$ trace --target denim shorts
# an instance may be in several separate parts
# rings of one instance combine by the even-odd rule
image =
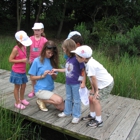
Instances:
[[[13,71],[11,71],[10,80],[11,83],[19,85],[29,82],[28,81],[26,74],[27,73],[17,73]]]

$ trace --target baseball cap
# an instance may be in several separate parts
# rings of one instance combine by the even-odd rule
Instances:
[[[41,27],[44,28],[44,27],[43,23],[40,23]]]
[[[76,35],[80,35],[81,37],[81,34],[77,31],[71,31],[68,35],[67,39],[69,39],[73,36]]]
[[[92,55],[92,50],[89,46],[85,45],[82,45],[82,46],[75,48],[77,49],[70,52],[75,53],[81,57],[86,58],[90,58]]]
[[[21,30],[21,31],[16,32],[15,36],[16,40],[20,42],[22,45],[26,46],[30,46],[32,43],[32,41],[29,37],[26,32]]]
[[[42,29],[42,25],[39,23],[34,23],[34,27],[33,25],[32,29]]]

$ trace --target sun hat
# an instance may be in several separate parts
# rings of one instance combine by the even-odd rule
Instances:
[[[44,26],[43,23],[40,23],[40,24],[43,30]]]
[[[75,48],[77,49],[70,52],[75,53],[81,57],[86,58],[90,58],[92,55],[92,50],[89,46],[85,45],[82,45],[82,46]]]
[[[39,23],[34,23],[34,27],[33,25],[32,29],[42,29],[42,25]]]
[[[77,31],[71,31],[68,35],[67,39],[69,39],[73,36],[76,35],[80,35],[81,37],[81,34]]]
[[[32,41],[29,37],[26,32],[21,30],[21,31],[16,32],[15,35],[16,40],[18,41],[25,46],[30,46],[32,43]]]

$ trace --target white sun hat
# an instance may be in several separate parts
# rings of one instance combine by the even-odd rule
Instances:
[[[43,23],[40,23],[40,24],[43,30],[44,26]]]
[[[20,42],[22,45],[26,46],[30,46],[32,43],[32,41],[29,37],[26,32],[21,30],[21,31],[16,32],[15,36],[16,40]]]
[[[71,31],[68,35],[67,39],[69,39],[73,36],[76,35],[80,35],[81,37],[81,34],[77,31]]]
[[[32,27],[33,31],[35,29],[42,29],[42,25],[39,23],[34,23],[34,26]]]
[[[75,48],[77,49],[70,52],[75,53],[78,55],[83,58],[90,58],[92,55],[92,50],[89,46],[85,45],[82,45],[82,46]]]

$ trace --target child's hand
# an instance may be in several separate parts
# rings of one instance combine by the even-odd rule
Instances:
[[[23,61],[21,62],[27,63],[29,61],[27,60],[29,59],[25,58],[21,60]]]
[[[52,69],[51,71],[52,73],[56,73],[57,71],[57,69]]]

